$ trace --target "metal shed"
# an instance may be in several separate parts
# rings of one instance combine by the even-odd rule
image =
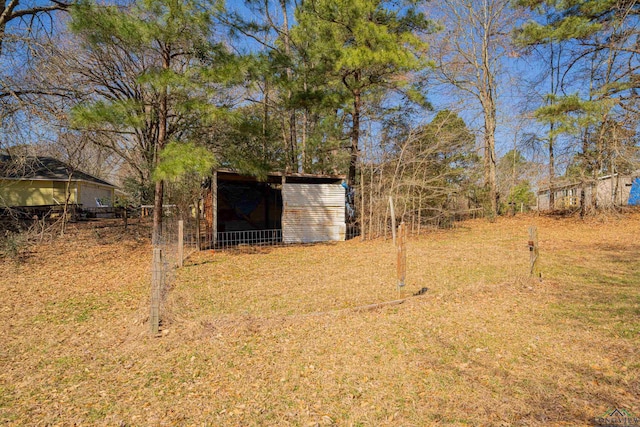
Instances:
[[[264,178],[260,179],[228,170],[218,170],[213,175],[208,184],[204,202],[204,215],[207,237],[212,247],[217,247],[244,243],[251,244],[304,243],[345,240],[346,231],[345,210],[345,189],[342,184],[344,177],[322,175],[270,173]]]

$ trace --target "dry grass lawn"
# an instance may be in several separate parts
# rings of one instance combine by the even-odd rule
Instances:
[[[533,217],[500,218],[495,224],[480,219],[463,223],[455,230],[427,233],[408,241],[408,284],[403,293],[406,303],[361,312],[353,307],[398,299],[395,283],[395,252],[391,242],[382,240],[221,253],[202,252],[192,256],[178,274],[165,306],[164,335],[159,338],[148,335],[150,248],[143,229],[122,230],[117,222],[101,229],[90,223],[72,227],[68,238],[35,247],[22,261],[0,260],[0,425],[123,426],[392,426],[465,425],[508,426],[589,425],[608,408],[620,407],[640,415],[640,213],[586,220]],[[543,282],[528,280],[527,225],[538,225]],[[430,288],[423,296],[410,296],[423,287]]]

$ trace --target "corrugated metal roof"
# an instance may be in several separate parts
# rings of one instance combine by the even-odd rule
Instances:
[[[345,239],[346,226],[345,221],[345,189],[339,184],[284,184],[282,191],[283,203],[282,225],[283,231],[283,242],[288,243],[306,243],[324,241],[336,241]]]

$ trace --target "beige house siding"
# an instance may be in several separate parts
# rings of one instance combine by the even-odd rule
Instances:
[[[71,183],[55,181],[51,184],[53,184],[53,199],[51,204],[64,204],[66,200],[67,196],[67,185],[69,185],[70,196],[69,203],[75,203],[75,187],[76,183],[72,182]]]
[[[73,204],[78,203],[85,207],[98,207],[96,199],[100,199],[108,205],[112,206],[114,198],[114,188],[93,183],[83,182],[71,182],[39,180],[0,180],[0,206],[31,206],[60,205],[65,203],[67,194],[67,184],[70,192],[69,203]]]
[[[60,190],[54,181],[36,180],[31,181],[9,180],[2,180],[0,183],[0,203],[6,206],[31,206],[48,205],[57,204],[54,200],[56,197],[60,197]]]
[[[113,206],[114,192],[113,188],[106,187],[91,183],[84,182],[80,182],[78,187],[79,199],[79,203],[84,207],[98,207],[97,199],[101,201],[104,205]]]

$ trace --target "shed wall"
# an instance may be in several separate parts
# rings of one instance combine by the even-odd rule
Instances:
[[[282,188],[283,209],[282,218],[282,234],[284,243],[306,243],[324,241],[340,241],[345,240],[346,225],[345,220],[345,191],[341,184],[297,184],[285,183]]]
[[[550,196],[549,191],[546,191],[546,192],[538,194],[538,210],[543,211],[549,210],[550,208]]]
[[[609,207],[613,205],[622,206],[627,205],[629,199],[630,189],[632,181],[631,177],[614,177],[598,181],[597,205],[601,207]]]
[[[72,182],[68,183],[64,181],[53,181],[52,185],[53,189],[52,200],[52,204],[57,204],[61,205],[64,204],[67,198],[67,185],[69,185],[69,190],[70,194],[69,199],[69,203],[76,203],[77,189],[77,182]]]

